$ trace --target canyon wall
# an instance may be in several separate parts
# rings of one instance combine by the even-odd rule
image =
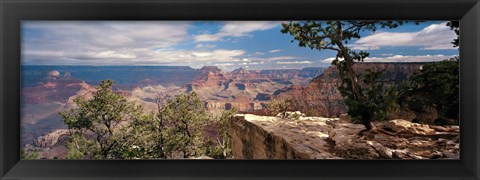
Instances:
[[[303,89],[301,93],[297,92],[293,94],[301,94],[293,97],[289,91],[276,93],[276,98],[290,98],[294,97],[293,110],[299,110],[312,116],[332,117],[333,116],[337,117],[341,114],[346,113],[347,109],[337,88],[341,81],[338,76],[338,71],[335,67],[331,66],[323,72],[323,74],[313,79],[308,86]],[[375,71],[385,70],[385,71],[380,79],[382,81],[387,85],[397,85],[406,80],[414,73],[418,71],[421,66],[426,63],[356,63],[353,67],[356,72],[361,72],[369,69]]]

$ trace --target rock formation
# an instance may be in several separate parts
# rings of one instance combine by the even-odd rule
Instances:
[[[36,147],[44,148],[51,147],[57,143],[60,136],[69,134],[69,133],[68,129],[58,129],[54,131],[43,136],[38,137],[38,138],[33,141],[33,145]]]
[[[234,116],[231,121],[231,130],[233,155],[235,159],[334,159],[335,157],[327,140],[328,136],[329,127],[326,123],[328,119],[322,118],[314,118],[302,119],[302,121],[297,121],[287,120],[275,117],[261,116],[247,114]]]
[[[374,123],[376,126],[390,133],[378,132],[367,132],[362,135],[358,133],[365,129],[363,125],[350,123],[336,118],[302,117],[295,119],[283,119],[278,117],[260,116],[245,114],[239,114],[231,119],[232,146],[234,158],[239,159],[459,159],[459,126],[437,126],[413,123],[408,121],[399,119]]]
[[[309,115],[329,117],[334,116],[338,117],[341,114],[346,113],[347,109],[337,88],[340,82],[337,69],[333,65],[323,72],[323,74],[313,79],[301,93],[293,93],[301,95],[297,96],[292,96],[288,91],[276,93],[276,98],[290,98],[294,99],[294,110],[298,110],[305,112]],[[386,85],[397,85],[406,80],[421,67],[424,63],[356,63],[353,68],[357,72],[361,72],[370,69],[376,71],[386,70],[380,80],[385,82]]]
[[[242,112],[249,112],[265,108],[265,101],[271,100],[271,96],[278,90],[282,92],[296,89],[288,93],[294,93],[299,94],[303,86],[295,84],[306,84],[316,75],[320,74],[323,70],[323,68],[290,69],[272,70],[247,70],[242,68],[236,69],[230,72],[224,72],[214,66],[205,66],[199,70],[200,72],[193,78],[191,82],[184,85],[185,92],[196,92],[200,99],[205,102],[207,109],[211,111],[215,111],[226,110],[234,108]]]

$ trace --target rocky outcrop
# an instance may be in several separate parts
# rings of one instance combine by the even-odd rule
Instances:
[[[334,151],[337,156],[348,159],[435,159],[459,159],[459,131],[458,126],[437,126],[414,123],[404,120],[389,120],[391,121],[378,122],[374,124],[378,127],[388,132],[376,132],[366,133],[363,137],[356,134],[359,129],[346,130],[349,138],[338,138],[338,136],[330,136],[335,143]],[[338,133],[339,129],[346,129],[339,124],[335,124],[332,130]]]
[[[238,68],[240,69],[236,69],[230,72],[228,75],[229,78],[234,80],[238,80],[242,81],[247,80],[250,78],[259,78],[256,75],[256,73],[251,73],[247,70],[243,68]]]
[[[364,132],[364,125],[354,124],[335,118],[306,117],[302,116],[295,119],[245,114],[241,114],[231,118],[232,147],[234,158],[239,159],[459,159],[459,126],[437,126],[414,123],[401,119],[379,122],[375,122],[375,126],[381,129],[369,132]]]
[[[200,73],[195,76],[191,81],[194,87],[196,88],[200,88],[220,86],[227,82],[227,78],[225,77],[225,73],[221,70],[214,66],[206,66],[200,69]]]
[[[326,123],[327,119],[323,118],[302,118],[298,121],[283,119],[277,117],[259,116],[247,114],[234,116],[231,121],[231,130],[233,155],[235,159],[331,159],[338,158],[330,151],[331,147],[328,141],[328,135],[329,127]]]
[[[51,147],[56,144],[61,136],[69,134],[69,133],[68,129],[58,129],[54,131],[43,136],[41,136],[37,138],[33,141],[33,145],[36,147],[43,148]]]

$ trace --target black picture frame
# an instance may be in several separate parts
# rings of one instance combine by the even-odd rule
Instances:
[[[221,179],[440,179],[471,180],[480,178],[479,104],[480,36],[480,4],[478,0],[299,0],[159,0],[120,0],[114,1],[98,0],[0,0],[0,17],[1,21],[0,36],[0,149],[0,179]],[[460,78],[461,160],[217,160],[36,160],[19,160],[20,144],[20,36],[21,20],[310,20],[334,19],[355,19],[368,20],[372,19],[419,20],[460,20],[461,25],[460,50]]]

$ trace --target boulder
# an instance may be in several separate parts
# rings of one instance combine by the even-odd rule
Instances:
[[[349,116],[347,115],[349,114],[341,114],[339,117],[339,122],[347,123],[351,122],[351,120]]]
[[[68,129],[58,129],[54,131],[43,136],[41,136],[35,139],[33,143],[34,146],[37,147],[42,148],[46,148],[51,147],[56,144],[61,136],[69,134],[69,133]]]
[[[404,152],[406,151],[397,150],[393,152],[392,157],[396,159],[406,159],[408,157],[406,153]]]
[[[365,128],[364,126],[360,124],[342,123],[335,123],[333,128],[328,134],[330,139],[336,143],[337,144],[339,144],[346,141],[350,139],[359,138],[357,137],[356,137],[360,131],[365,130]]]
[[[368,144],[366,140],[365,140],[354,138],[355,139],[350,139],[348,140],[335,145],[335,150],[334,148],[335,155],[346,159],[378,159],[380,156],[374,148]]]
[[[436,134],[436,130],[429,127],[431,126],[423,124],[413,123],[412,122],[400,119],[395,119],[397,120],[384,121],[386,122],[381,123],[383,127],[382,128],[386,129],[391,130],[398,133],[404,133],[422,135],[432,135]]]
[[[393,152],[390,148],[386,147],[385,147],[381,144],[375,141],[367,141],[367,144],[373,147],[378,153],[381,159],[382,158],[387,159],[391,159],[393,156]]]
[[[307,116],[303,113],[299,111],[292,112],[288,111],[284,113],[281,113],[283,112],[277,114],[276,117],[288,119],[298,119],[302,117],[306,117]]]

